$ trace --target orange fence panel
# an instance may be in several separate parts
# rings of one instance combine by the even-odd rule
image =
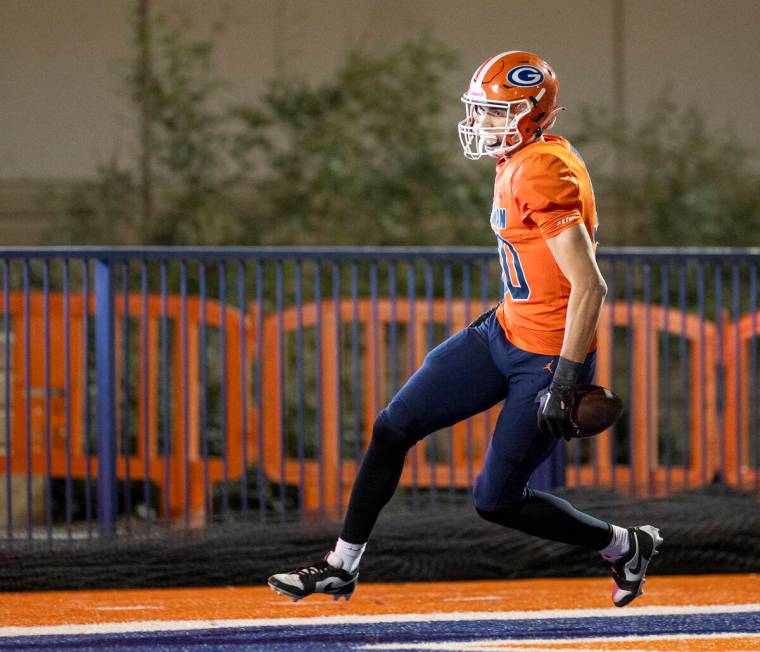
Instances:
[[[255,344],[256,303],[248,306],[246,313],[226,305],[226,404],[226,455],[202,455],[200,360],[201,299],[186,297],[187,339],[185,351],[178,331],[183,309],[181,296],[166,297],[166,316],[170,325],[170,456],[167,477],[161,428],[161,295],[147,296],[147,319],[143,319],[143,295],[136,293],[116,298],[117,351],[121,351],[121,317],[126,309],[138,332],[132,337],[135,389],[131,415],[136,440],[129,450],[118,449],[117,472],[119,479],[143,480],[146,474],[168,498],[169,516],[177,518],[189,511],[193,524],[205,521],[214,483],[243,479],[244,470],[260,464],[269,482],[303,487],[305,509],[336,512],[346,504],[356,471],[355,458],[344,455],[338,437],[342,415],[339,329],[357,320],[361,327],[361,445],[367,447],[376,413],[387,403],[393,390],[387,381],[389,353],[387,330],[393,322],[404,329],[403,373],[410,374],[425,358],[429,326],[447,324],[452,333],[464,327],[473,315],[463,300],[345,299],[335,302],[306,303],[300,307],[302,328],[311,330],[319,321],[321,359],[319,445],[321,456],[300,460],[287,446],[293,430],[283,426],[283,415],[288,408],[287,389],[282,383],[288,364],[286,338],[299,327],[295,306],[262,317],[262,355],[259,361]],[[631,328],[632,346],[628,403],[635,409],[630,419],[630,464],[612,463],[612,431],[604,432],[592,441],[590,459],[566,477],[568,485],[600,485],[635,491],[638,495],[663,494],[668,484],[675,489],[703,484],[725,467],[728,482],[749,488],[756,476],[750,465],[750,404],[758,398],[748,395],[749,349],[760,314],[743,316],[736,324],[723,319],[723,349],[719,352],[717,324],[676,309],[641,303],[608,302],[600,321],[597,383],[613,386],[612,338],[614,329]],[[46,475],[46,446],[51,448],[51,477],[65,477],[68,459],[73,478],[97,477],[97,458],[85,455],[84,429],[83,308],[81,295],[69,295],[69,341],[63,339],[63,294],[49,293],[50,388],[45,387],[43,293],[29,293],[29,325],[24,323],[24,295],[18,291],[9,293],[11,328],[11,463],[0,446],[0,472],[26,473],[28,457],[32,475]],[[420,442],[412,451],[401,478],[401,486],[469,488],[479,468],[500,406],[451,428],[451,448],[444,459],[432,459],[429,441]],[[661,342],[663,332],[688,340],[690,411],[687,463],[667,469],[660,458]],[[258,433],[252,383],[246,381],[244,402],[241,406],[241,319],[245,336],[245,374],[261,364],[262,433]],[[206,300],[207,328],[222,328],[222,306],[219,302]],[[70,354],[70,423],[65,418],[64,352]],[[718,403],[718,360],[722,357],[725,401],[721,414]],[[245,451],[242,431],[244,410],[247,426]],[[49,399],[50,421],[45,418],[46,394]],[[90,297],[88,312],[94,315],[94,299]],[[257,459],[261,436],[263,459]],[[415,360],[407,358],[412,343]],[[67,427],[72,437],[67,448]]]
[[[715,324],[679,310],[635,302],[630,305],[612,302],[604,307],[600,323],[597,383],[612,387],[611,340],[614,328],[631,328],[633,341],[630,404],[636,407],[631,419],[631,464],[613,464],[610,430],[593,439],[593,460],[568,475],[567,485],[613,485],[625,491],[631,489],[639,495],[664,494],[667,478],[673,488],[696,486],[710,480],[720,465],[716,376],[717,333]],[[339,376],[336,335],[335,304],[331,301],[321,302],[321,322],[323,371],[321,401],[322,412],[321,435],[322,464],[316,459],[303,460],[306,509],[319,508],[320,488],[324,503],[321,508],[333,511],[346,504],[356,471],[356,461],[339,456],[337,437],[339,420]],[[658,364],[662,331],[685,337],[689,344],[689,385],[691,389],[688,473],[679,465],[666,470],[660,459],[660,376]],[[284,407],[280,381],[282,371],[280,357],[271,353],[282,348],[284,335],[296,328],[296,308],[282,310],[282,334],[276,316],[264,318],[263,349],[270,353],[263,358],[264,470],[270,481],[296,485],[302,481],[300,460],[284,452],[286,437],[280,417]],[[424,440],[412,450],[401,478],[401,486],[442,486],[469,487],[482,462],[490,432],[486,432],[486,423],[494,424],[500,405],[452,428],[453,476],[448,462],[429,461]],[[347,298],[339,303],[339,317],[342,324],[350,324],[355,314],[364,327],[362,400],[363,404],[363,445],[367,447],[375,415],[390,398],[386,389],[384,362],[387,358],[387,344],[382,334],[391,320],[392,305],[388,299],[359,299],[356,306]],[[434,300],[430,316],[428,301],[396,299],[394,309],[396,324],[410,324],[410,308],[414,311],[416,364],[421,364],[425,351],[425,333],[431,317],[436,324],[447,323],[447,302]],[[463,300],[448,303],[452,332],[463,327],[468,321]],[[318,319],[314,303],[301,306],[303,328],[313,327]],[[745,317],[743,329],[745,345],[750,331]],[[726,432],[733,428],[727,419]]]
[[[23,292],[13,292],[8,295],[11,324],[12,402],[7,408],[11,410],[11,473],[26,474],[28,455],[33,475],[46,476],[46,426],[50,429],[51,477],[66,478],[66,462],[70,459],[72,477],[80,479],[98,476],[95,440],[91,441],[89,456],[85,455],[84,379],[83,358],[83,296],[72,294],[69,298],[69,340],[63,340],[63,294],[49,293],[50,424],[45,421],[44,294],[29,293],[29,366],[25,366],[26,335]],[[204,462],[201,455],[199,413],[199,331],[201,320],[201,302],[196,296],[186,298],[188,342],[188,376],[183,378],[182,349],[178,334],[182,308],[180,296],[167,296],[167,319],[176,332],[170,348],[171,386],[168,407],[172,415],[170,477],[166,477],[163,452],[159,447],[159,383],[161,296],[149,295],[147,324],[142,318],[142,295],[134,293],[128,296],[128,315],[139,322],[136,362],[135,453],[122,449],[123,436],[118,437],[117,478],[139,480],[145,478],[145,451],[149,456],[148,475],[163,493],[169,486],[170,517],[179,517],[185,510],[185,482],[189,482],[191,520],[197,522],[206,516],[203,478]],[[240,310],[226,306],[227,375],[222,381],[227,383],[227,445],[228,479],[240,479],[243,470],[242,423],[240,401]],[[222,312],[219,302],[206,300],[206,323],[208,328],[220,328]],[[64,353],[67,345],[70,356],[70,424],[65,422],[65,400]],[[210,483],[221,482],[224,476],[222,457],[208,456],[208,476]],[[116,350],[121,352],[121,318],[124,312],[124,302],[121,294],[114,303],[117,319]],[[189,447],[184,444],[184,387],[188,390],[188,420]],[[4,448],[0,452],[0,472],[6,473],[9,467]],[[143,370],[147,363],[148,392],[143,391]],[[122,385],[117,385],[117,405],[122,409]],[[148,351],[143,350],[143,331],[148,328]],[[30,415],[30,444],[27,448],[27,409]],[[94,297],[89,298],[88,313],[94,316]],[[27,372],[29,377],[29,402],[27,406],[26,376]],[[69,450],[66,445],[67,425],[71,436]],[[148,413],[148,432],[145,431],[145,409]],[[117,364],[123,365],[122,355],[116,354]],[[115,422],[122,423],[119,413]]]

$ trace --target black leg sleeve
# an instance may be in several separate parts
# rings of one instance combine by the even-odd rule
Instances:
[[[480,517],[493,522],[535,536],[559,542],[587,547],[596,550],[601,550],[610,543],[612,531],[608,523],[580,511],[565,500],[544,492],[527,489],[523,499],[499,511],[489,511],[477,510]]]
[[[340,538],[350,543],[361,544],[367,542],[380,512],[392,497],[398,485],[408,450],[415,441],[404,433],[392,427],[385,419],[379,418],[373,429],[373,436],[362,462],[353,486],[349,503]]]

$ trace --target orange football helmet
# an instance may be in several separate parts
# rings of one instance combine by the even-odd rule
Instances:
[[[519,51],[511,51],[501,53],[488,59],[475,71],[468,89],[462,97],[466,110],[466,118],[457,125],[465,157],[476,160],[484,155],[499,158],[509,154],[538,137],[553,125],[557,114],[562,108],[558,106],[559,83],[555,73],[549,64],[535,54]]]

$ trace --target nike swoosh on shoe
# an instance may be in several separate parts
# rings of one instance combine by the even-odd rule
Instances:
[[[638,534],[634,534],[633,538],[635,543],[635,547],[634,554],[631,560],[626,566],[626,575],[630,572],[633,577],[628,578],[634,580],[637,578],[641,571],[642,566],[643,556],[640,549],[638,538],[639,538]],[[636,564],[634,568],[629,569],[628,565],[635,560],[636,560]]]
[[[634,541],[635,547],[629,561],[612,564],[614,581],[613,602],[617,607],[623,607],[644,593],[643,586],[646,581],[645,575],[652,558],[658,554],[657,548],[663,541],[658,529],[649,525],[631,528],[631,537]]]

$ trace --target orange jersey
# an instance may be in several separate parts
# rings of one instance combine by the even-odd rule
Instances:
[[[491,226],[497,238],[505,292],[504,299],[496,314],[509,341],[522,350],[545,355],[559,355],[563,343],[567,306],[571,287],[545,241],[576,224],[584,224],[592,241],[596,242],[597,218],[593,190],[587,170],[580,156],[564,138],[545,134],[544,140],[532,143],[497,164]]]

